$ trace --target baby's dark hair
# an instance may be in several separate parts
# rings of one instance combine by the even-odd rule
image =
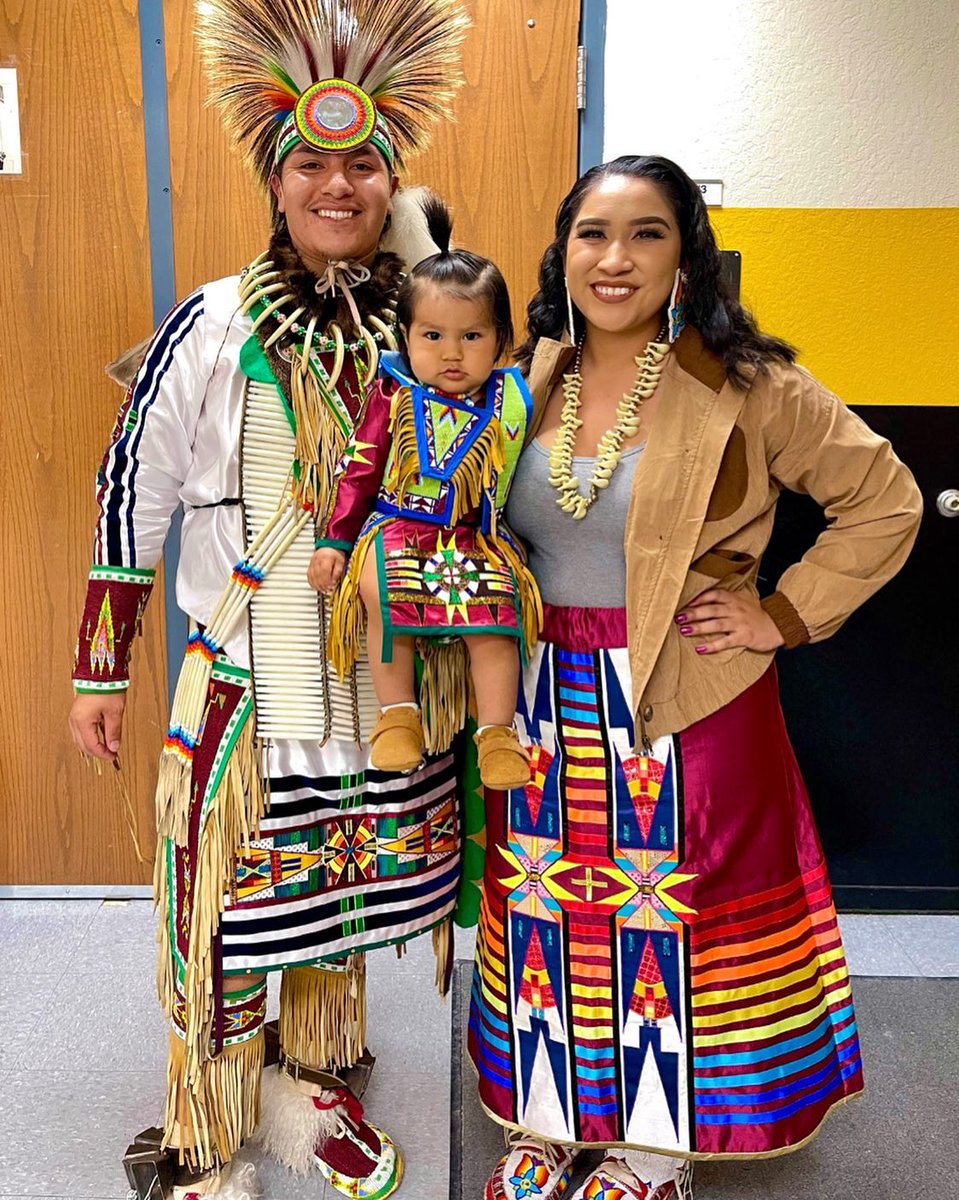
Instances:
[[[431,238],[439,248],[439,252],[422,260],[407,275],[398,292],[396,308],[398,331],[401,347],[406,350],[403,328],[409,329],[414,318],[417,293],[422,284],[429,283],[458,298],[487,301],[497,338],[497,357],[501,358],[513,347],[514,335],[510,302],[506,282],[498,267],[490,260],[466,250],[450,248],[452,225],[450,212],[438,196],[431,193],[422,205]]]

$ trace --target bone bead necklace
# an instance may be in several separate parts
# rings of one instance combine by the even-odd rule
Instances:
[[[584,424],[578,414],[581,407],[583,340],[578,345],[573,370],[564,376],[562,384],[564,399],[559,428],[549,455],[549,482],[558,491],[557,504],[576,519],[582,519],[596,499],[599,491],[608,487],[613,473],[621,460],[624,441],[636,435],[641,423],[641,410],[645,402],[655,392],[670,346],[665,341],[666,330],[664,326],[655,340],[648,343],[643,354],[635,358],[638,371],[633,387],[624,395],[617,408],[616,425],[604,433],[599,441],[594,469],[587,494],[580,494],[580,481],[573,473],[573,450],[577,430]]]

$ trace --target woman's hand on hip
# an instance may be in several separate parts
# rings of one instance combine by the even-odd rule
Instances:
[[[732,592],[714,587],[702,593],[687,603],[675,619],[683,637],[697,639],[696,653],[707,654],[729,649],[744,648],[760,652],[772,651],[784,645],[784,638],[777,625],[761,606],[759,600],[750,592]]]

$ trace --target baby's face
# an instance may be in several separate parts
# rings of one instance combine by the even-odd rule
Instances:
[[[494,369],[497,358],[497,339],[488,300],[457,297],[430,284],[422,284],[417,288],[412,322],[408,329],[404,328],[411,368],[417,379],[428,387],[459,396],[469,395],[483,386]]]

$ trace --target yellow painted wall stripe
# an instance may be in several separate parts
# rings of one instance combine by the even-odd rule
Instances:
[[[730,208],[709,210],[721,246],[743,254],[742,298],[765,330],[798,345],[801,363],[847,403],[859,405],[959,405],[959,371],[959,208],[837,209]]]

